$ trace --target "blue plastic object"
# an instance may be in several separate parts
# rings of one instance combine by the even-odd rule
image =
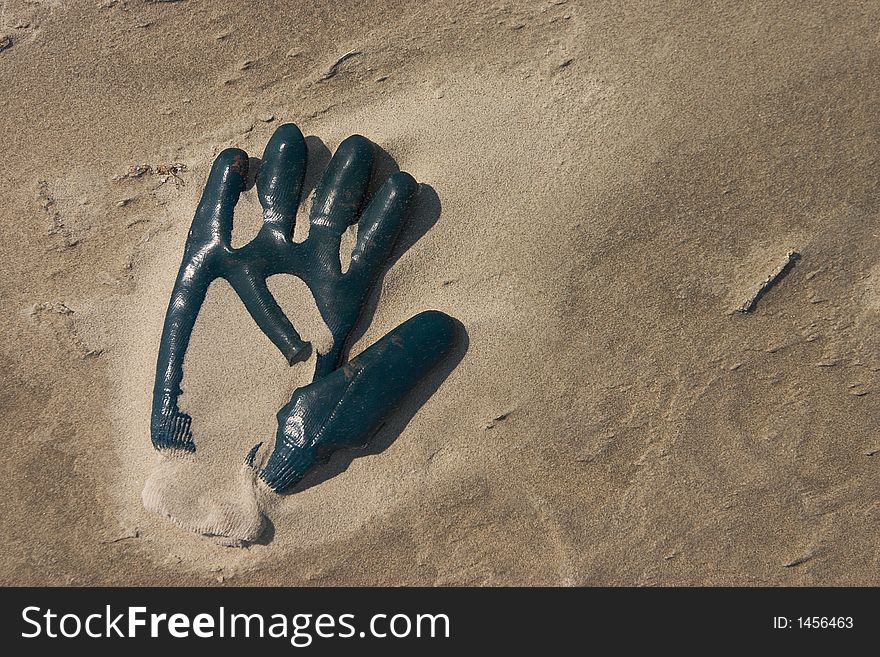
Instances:
[[[283,273],[299,276],[309,287],[334,340],[328,353],[318,355],[312,383],[295,391],[291,400],[278,414],[279,426],[273,451],[260,475],[273,490],[283,491],[298,482],[311,466],[338,447],[364,444],[396,406],[455,345],[454,320],[438,311],[423,312],[402,324],[350,362],[342,365],[348,343],[371,289],[389,257],[419,185],[407,172],[393,173],[364,208],[373,166],[373,145],[358,134],[343,141],[332,158],[317,189],[311,211],[308,239],[294,244],[292,235],[306,167],[307,151],[303,135],[293,123],[279,126],[267,145],[255,182],[265,221],[255,239],[239,249],[231,246],[234,207],[246,185],[249,159],[244,150],[226,149],[216,158],[192,224],[166,315],[158,356],[151,417],[151,438],[155,448],[195,452],[191,417],[179,409],[184,359],[195,321],[211,282],[222,277],[230,283],[258,325],[292,365],[308,356],[309,349],[269,291],[265,279]],[[359,228],[348,271],[342,272],[339,257],[341,235],[356,221]],[[253,463],[259,444],[248,454],[247,462]]]

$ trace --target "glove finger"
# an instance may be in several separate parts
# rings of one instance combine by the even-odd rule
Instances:
[[[241,149],[229,148],[221,152],[214,161],[199,204],[196,211],[190,233],[190,239],[202,243],[218,239],[224,244],[230,244],[233,222],[234,207],[246,185],[248,169],[248,154]]]
[[[308,346],[302,339],[269,290],[265,280],[252,275],[246,271],[234,273],[228,277],[230,283],[261,330],[279,349],[291,365],[302,358]]]
[[[329,375],[295,391],[291,400],[278,414],[279,426],[273,451],[259,476],[276,492],[282,492],[297,484],[314,464],[338,448],[365,444],[406,397],[454,347],[456,335],[454,319],[438,311],[426,311],[415,316],[390,332],[347,364]]]
[[[374,278],[390,255],[404,222],[407,208],[418,189],[418,183],[406,172],[396,172],[386,181],[372,200],[358,223],[358,231],[356,243],[352,253],[349,271],[352,275]]]
[[[264,222],[275,227],[287,237],[292,235],[305,174],[307,157],[306,143],[299,128],[293,124],[284,124],[275,131],[266,146],[256,181],[258,196],[264,211]]]
[[[356,220],[364,200],[372,171],[373,151],[371,143],[365,138],[359,135],[353,135],[342,142],[330,162],[316,191],[310,216],[311,230],[315,229],[319,239],[326,235],[331,241],[335,238],[338,247],[338,237]]]

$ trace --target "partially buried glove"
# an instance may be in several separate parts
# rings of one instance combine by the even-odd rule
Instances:
[[[313,382],[294,391],[291,401],[279,411],[275,445],[259,477],[276,493],[290,489],[318,462],[340,447],[365,444],[397,406],[454,347],[456,336],[455,320],[438,311],[423,312],[406,321],[349,362],[344,364],[349,340],[373,286],[389,258],[418,185],[408,173],[394,172],[364,207],[373,168],[373,145],[358,134],[343,141],[329,164],[316,191],[311,209],[308,239],[300,243],[293,242],[293,230],[304,179],[307,151],[301,131],[292,123],[279,127],[267,144],[255,184],[263,212],[263,224],[255,239],[239,249],[231,246],[234,207],[246,186],[249,159],[244,150],[226,149],[216,158],[192,224],[166,315],[157,364],[151,416],[151,439],[156,450],[196,451],[191,417],[178,408],[185,355],[197,315],[213,280],[225,277],[258,325],[291,364],[308,357],[308,347],[269,291],[265,279],[278,273],[294,274],[308,285],[332,337],[332,345],[318,351]],[[342,234],[356,221],[359,228],[349,267],[343,273],[339,255]],[[253,465],[259,444],[247,455],[246,463]]]

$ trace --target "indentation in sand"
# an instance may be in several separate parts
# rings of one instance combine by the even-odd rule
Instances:
[[[299,123],[306,135],[318,135],[331,151],[350,133],[365,134],[390,154],[401,168],[432,187],[439,200],[439,216],[414,216],[423,234],[416,240],[405,232],[401,239],[409,246],[385,276],[373,321],[351,351],[354,355],[413,314],[426,309],[441,309],[462,321],[470,335],[471,349],[452,377],[392,436],[378,436],[379,453],[339,453],[291,494],[272,498],[266,508],[270,521],[264,541],[243,550],[225,550],[142,510],[140,491],[159,458],[149,442],[149,409],[156,354],[164,313],[195,204],[193,188],[200,191],[211,161],[189,158],[191,189],[164,209],[176,218],[171,229],[144,245],[136,260],[137,283],[131,295],[116,299],[114,345],[108,353],[118,384],[113,407],[118,436],[114,445],[123,467],[107,476],[120,522],[140,527],[146,540],[137,542],[152,559],[163,560],[173,553],[185,568],[199,569],[208,558],[231,569],[253,567],[269,556],[349,540],[405,507],[416,508],[427,493],[469,476],[481,476],[499,447],[485,438],[480,419],[496,407],[510,406],[510,391],[492,385],[481,372],[525,358],[535,337],[526,329],[546,310],[532,303],[541,299],[541,280],[556,270],[529,255],[549,240],[565,248],[567,238],[557,225],[575,210],[556,189],[576,184],[563,173],[575,163],[574,145],[549,117],[543,118],[531,81],[483,79],[447,84],[441,98],[424,90],[401,91],[355,111],[321,115],[320,120]],[[248,450],[259,441],[270,448],[276,427],[275,413],[311,375],[314,360],[291,367],[260,332],[228,284],[219,280],[210,290],[195,327],[186,361],[181,408],[192,415],[197,452],[187,471],[204,465],[212,494],[229,495]],[[291,277],[275,276],[268,283],[303,335],[319,344],[326,338],[307,287]],[[235,223],[251,235],[258,227],[258,207],[249,190],[240,204]],[[595,97],[593,121],[599,133],[611,105],[608,91]],[[535,269],[526,278],[509,265],[511,259],[534,262]],[[255,156],[273,129],[268,125],[253,145],[243,144]],[[465,403],[459,394],[478,385],[484,399]],[[614,160],[578,152],[577,158],[595,158],[597,171]],[[544,127],[541,142],[531,141],[536,121]],[[216,145],[208,142],[191,153],[210,154]],[[541,211],[551,219],[536,234]],[[536,217],[525,225],[511,216]],[[537,153],[557,152],[550,162]],[[301,209],[298,227],[307,224]],[[321,150],[311,137],[310,150]],[[163,472],[183,467],[163,465]]]

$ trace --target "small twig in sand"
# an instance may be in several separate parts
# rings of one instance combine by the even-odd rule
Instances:
[[[111,544],[121,542],[127,540],[136,539],[140,538],[140,532],[138,528],[133,528],[128,530],[123,534],[114,538],[109,539],[100,541],[103,544]]]
[[[766,293],[771,288],[784,277],[793,266],[796,261],[800,258],[800,254],[795,251],[789,251],[783,260],[759,285],[753,294],[742,304],[736,310],[736,312],[745,313],[753,311],[759,301]]]
[[[486,423],[485,423],[483,429],[488,430],[493,429],[497,424],[506,420],[511,414],[514,410],[510,410],[500,414],[496,416]]]
[[[823,554],[823,550],[820,548],[815,548],[802,555],[782,564],[786,568],[792,568],[803,564]]]
[[[160,181],[164,183],[172,179],[179,185],[185,184],[183,179],[179,174],[187,170],[187,166],[179,162],[168,164],[159,164],[155,165],[145,164],[140,164],[132,165],[126,173],[113,177],[114,181],[139,178],[145,175],[156,175],[160,177]]]
[[[361,54],[361,51],[350,51],[337,59],[317,81],[320,82],[325,81],[333,77],[337,74],[342,63],[353,57]]]

